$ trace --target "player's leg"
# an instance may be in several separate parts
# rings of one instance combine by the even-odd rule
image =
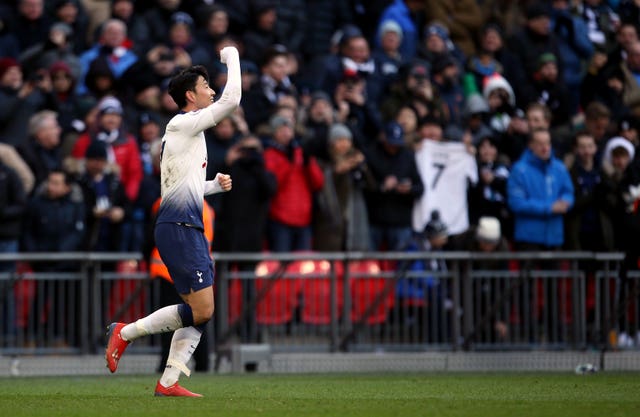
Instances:
[[[202,332],[206,324],[212,316],[214,309],[214,299],[212,286],[187,294],[181,294],[181,296],[186,303],[192,307],[195,326],[186,327],[175,331],[172,340],[169,354],[164,372],[157,385],[155,395],[160,396],[198,396],[183,388],[178,385],[178,380],[181,372],[189,377],[190,371],[187,365],[199,343]],[[211,269],[210,274],[214,273]]]
[[[214,309],[213,279],[214,275],[213,266],[209,254],[208,244],[203,234],[199,233],[192,236],[194,250],[190,253],[188,273],[178,279],[174,279],[174,283],[184,302],[192,308],[193,326],[174,331],[166,367],[156,387],[156,395],[167,396],[197,396],[177,384],[181,372],[189,375],[190,371],[187,365],[199,343],[203,328],[213,315]]]
[[[155,396],[187,396],[200,397],[201,395],[189,391],[179,385],[178,380],[181,372],[190,377],[191,370],[186,366],[198,345],[202,332],[202,328],[190,326],[179,329],[174,332],[165,369],[161,378],[157,383],[155,391]]]
[[[193,314],[191,308],[188,304],[179,304],[161,308],[147,316],[129,324],[121,323],[113,323],[109,326],[107,335],[108,341],[105,355],[107,366],[112,373],[116,371],[119,360],[129,344],[136,339],[145,335],[173,331],[180,328],[193,325]]]
[[[156,242],[163,261],[168,269],[178,293],[186,294],[213,286],[213,273],[210,259],[208,255],[208,244],[202,232],[196,229],[180,226],[176,224],[159,224],[156,228]],[[182,303],[161,308],[147,316],[129,324],[121,323],[112,323],[109,327],[107,348],[105,354],[107,365],[111,372],[115,372],[120,358],[129,344],[137,338],[147,335],[173,331],[180,328],[194,325],[194,316],[191,306],[187,303]],[[203,316],[202,306],[198,304],[198,323],[202,322]],[[210,308],[209,318],[214,307]]]

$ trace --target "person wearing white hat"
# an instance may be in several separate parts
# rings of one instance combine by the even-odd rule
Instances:
[[[506,252],[510,250],[508,242],[502,232],[502,227],[499,219],[492,216],[483,216],[478,219],[477,225],[471,227],[464,233],[452,240],[452,248],[456,250],[485,253],[502,252]],[[485,270],[504,270],[508,268],[508,263],[504,260],[483,260],[474,260],[474,269]]]
[[[603,158],[603,165],[605,169],[611,168],[616,172],[622,174],[628,165],[633,159],[635,155],[635,149],[632,143],[628,139],[618,136],[610,139],[606,142]]]
[[[499,241],[501,237],[501,228],[500,223],[498,219],[494,217],[481,217],[478,222],[478,226],[476,230],[476,237],[480,243],[485,244],[495,245]]]

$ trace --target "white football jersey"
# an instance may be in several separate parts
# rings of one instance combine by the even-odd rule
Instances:
[[[234,47],[231,51],[228,46],[223,52],[227,58],[228,74],[227,83],[219,100],[205,108],[175,115],[168,123],[162,140],[161,169],[161,202],[156,223],[178,223],[182,222],[203,227],[202,217],[204,195],[222,191],[216,179],[206,182],[207,150],[203,131],[213,126],[226,117],[239,105],[241,98],[241,83],[239,57]]]
[[[157,222],[184,222],[196,225],[202,226],[202,214],[206,175],[207,157],[207,150],[203,130],[215,125],[211,112],[206,109],[175,115],[167,125],[165,134],[162,140],[161,173],[161,191],[162,199]]]
[[[442,221],[446,224],[450,235],[454,235],[466,231],[469,227],[467,196],[468,182],[476,183],[478,179],[477,166],[474,156],[468,153],[463,143],[457,142],[439,142],[431,140],[423,140],[421,148],[416,152],[416,164],[426,192],[414,204],[412,224],[415,231],[422,231],[429,220],[433,210],[438,210]]]

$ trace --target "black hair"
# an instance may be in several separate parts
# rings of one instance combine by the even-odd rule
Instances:
[[[90,63],[85,79],[87,79],[85,83],[88,90],[95,95],[101,96],[105,94],[105,91],[101,90],[97,82],[98,77],[105,77],[110,80],[111,86],[107,90],[109,91],[117,89],[118,83],[116,78],[109,66],[108,59],[104,56],[99,56]]]
[[[209,79],[208,73],[205,67],[200,65],[196,65],[185,69],[181,71],[170,80],[168,88],[168,92],[180,109],[184,108],[187,104],[185,95],[187,91],[195,91],[197,80],[201,75],[208,83]]]
[[[498,146],[498,142],[496,138],[489,134],[486,134],[479,139],[477,143],[477,147],[479,148],[484,142],[489,142],[492,146],[497,148]]]
[[[281,56],[288,57],[288,51],[285,45],[279,44],[274,44],[267,48],[264,52],[261,59],[261,66],[264,67],[270,64],[272,61]]]
[[[70,174],[60,166],[55,167],[49,171],[49,175],[54,174],[60,174],[63,176],[63,180],[65,184],[65,185],[69,186],[69,185],[73,184],[73,180]]]
[[[574,147],[575,148],[578,144],[578,138],[585,137],[590,137],[594,142],[595,144],[595,137],[591,133],[584,129],[577,132],[576,132],[572,139],[572,147]]]

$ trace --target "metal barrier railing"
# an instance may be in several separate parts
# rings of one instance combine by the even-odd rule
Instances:
[[[625,347],[640,345],[638,295],[640,271],[621,273],[624,255],[619,253],[561,252],[472,253],[468,252],[359,253],[216,253],[216,314],[207,331],[211,346],[221,349],[233,343],[269,343],[275,352],[372,351],[383,349],[393,351],[545,349],[583,349],[590,346],[605,350],[624,342]],[[94,353],[103,350],[105,325],[113,320],[133,320],[160,307],[157,286],[144,270],[133,268],[117,269],[115,264],[142,260],[142,255],[135,253],[21,253],[0,255],[0,263],[10,261],[31,265],[31,269],[0,273],[0,354],[43,353]],[[132,351],[158,351],[159,337],[137,341]],[[39,266],[61,262],[74,266],[67,271],[44,271]]]
[[[148,273],[133,271],[123,271],[106,274],[102,272],[105,268],[115,270],[119,263],[141,261],[143,256],[139,253],[68,252],[48,253],[0,253],[0,263],[6,271],[8,264],[16,264],[7,272],[0,272],[0,354],[73,354],[94,352],[103,345],[104,327],[110,318],[103,307],[108,293],[101,288],[109,277],[124,281],[148,282]],[[139,302],[138,297],[129,297],[135,303]]]
[[[637,291],[627,291],[627,300],[623,302],[615,292],[604,294],[595,285],[596,273],[607,270],[608,286],[620,287],[620,272],[624,255],[619,253],[561,252],[473,253],[465,252],[414,253],[378,253],[217,254],[217,279],[218,309],[216,322],[219,343],[268,341],[276,351],[320,350],[341,351],[370,350],[499,349],[583,349],[588,346],[607,349],[616,343],[610,338],[613,331],[638,334]],[[412,279],[425,283],[420,299],[403,297],[401,284]],[[448,267],[434,272],[417,269],[407,270],[403,265],[421,261],[423,266],[436,261],[444,261]],[[505,261],[505,267],[499,270],[481,269],[478,265]],[[257,266],[257,274],[239,271],[233,265],[244,265],[244,271],[253,269],[246,264]],[[241,332],[242,326],[258,329],[258,338],[252,338],[250,331]],[[237,293],[247,292],[247,287],[253,287],[249,302]],[[629,271],[627,279],[635,283],[637,271]],[[373,260],[374,271],[367,271],[363,264]],[[629,315],[622,317],[620,311],[631,308]],[[313,317],[314,309],[323,313],[323,317]],[[324,296],[324,310],[317,305]],[[618,313],[611,311],[617,303]],[[221,294],[230,294],[230,300]]]

